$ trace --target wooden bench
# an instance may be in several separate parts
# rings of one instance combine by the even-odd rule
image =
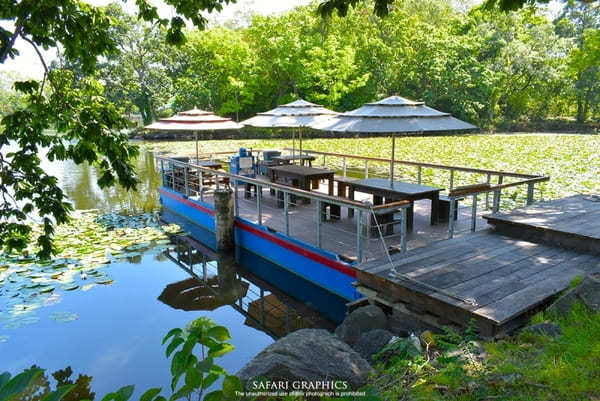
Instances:
[[[440,194],[439,199],[439,220],[442,222],[449,222],[450,197],[453,197],[456,202],[454,212],[454,220],[457,220],[458,214],[458,203],[464,200],[467,195],[483,192],[490,189],[491,185],[487,183],[480,184],[475,184],[456,187],[452,189],[448,195],[444,195]]]

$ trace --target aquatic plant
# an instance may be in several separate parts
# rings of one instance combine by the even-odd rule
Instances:
[[[60,302],[61,294],[76,290],[86,291],[97,285],[111,285],[115,279],[106,272],[106,267],[120,261],[140,257],[142,253],[151,250],[155,253],[164,251],[170,242],[168,236],[181,230],[177,225],[161,225],[156,215],[148,213],[136,215],[121,215],[112,213],[99,215],[95,212],[81,212],[68,224],[59,226],[55,234],[56,242],[59,252],[54,258],[45,260],[35,257],[36,245],[31,245],[20,255],[0,253],[0,323],[4,329],[12,329],[39,321],[35,313],[37,309]],[[58,322],[68,322],[78,319],[77,315],[68,311],[54,312],[50,317]],[[36,233],[42,230],[41,226],[33,226],[32,231]],[[2,335],[0,342],[8,341],[8,336]]]
[[[193,321],[185,329],[177,328],[173,329],[163,338],[163,345],[169,342],[166,348],[166,354],[167,358],[171,357],[171,373],[172,377],[171,388],[172,394],[168,401],[174,401],[184,398],[190,401],[193,394],[199,400],[210,401],[225,400],[240,400],[243,389],[241,381],[235,376],[230,375],[221,367],[215,363],[215,359],[221,357],[234,349],[228,341],[232,338],[227,328],[217,325],[210,318],[202,317]],[[27,394],[39,391],[39,386],[32,388],[35,379],[41,376],[44,371],[36,367],[32,367],[13,377],[7,372],[0,374],[0,401],[14,401],[22,399]],[[60,401],[74,388],[76,384],[65,384],[50,392],[46,391],[41,397],[40,401]],[[105,395],[101,401],[128,401],[133,395],[135,388],[132,384]],[[167,401],[166,397],[161,394],[162,388],[150,388],[141,395],[140,401]],[[223,379],[221,389],[213,391],[204,395],[205,391],[212,387],[219,379]],[[195,350],[198,345],[200,349],[200,355],[195,355]],[[184,382],[179,386],[182,377]]]

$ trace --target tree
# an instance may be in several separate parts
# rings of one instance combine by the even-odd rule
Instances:
[[[346,16],[351,7],[357,7],[363,0],[324,0],[319,5],[319,12],[324,16],[330,16],[335,10],[341,16]],[[550,0],[486,0],[485,3],[486,8],[493,9],[498,8],[504,11],[515,11],[528,5],[543,4],[548,4]],[[395,4],[395,0],[373,0],[373,11],[377,16],[382,17],[387,16]],[[599,0],[579,0],[580,3],[593,3]],[[398,0],[400,3],[402,0]]]
[[[571,95],[574,95],[577,107],[576,114],[576,122],[583,123],[587,119],[590,109],[600,101],[600,91],[599,66],[597,62],[597,48],[594,44],[595,38],[600,27],[600,4],[590,4],[567,1],[561,14],[555,23],[558,34],[573,41],[573,45],[568,60],[569,67],[566,72],[565,77],[571,84]]]
[[[113,22],[103,9],[75,0],[49,0],[25,1],[0,0],[0,19],[12,23],[12,30],[0,26],[0,64],[19,55],[17,38],[36,50],[45,70],[43,79],[15,82],[15,89],[24,95],[24,103],[20,109],[3,117],[1,123],[3,130],[0,136],[0,241],[9,251],[24,248],[30,240],[31,228],[27,221],[31,217],[43,223],[43,232],[37,240],[40,257],[48,257],[54,250],[52,240],[54,225],[66,222],[72,209],[56,179],[41,168],[39,154],[44,147],[50,160],[70,159],[77,163],[95,163],[101,172],[97,182],[103,187],[119,183],[129,189],[135,188],[137,182],[131,160],[138,152],[136,147],[128,143],[128,136],[120,132],[127,124],[120,110],[112,103],[107,101],[103,87],[97,80],[90,76],[77,83],[73,78],[73,72],[63,68],[50,70],[39,49],[59,48],[65,59],[78,65],[83,73],[91,75],[95,70],[98,58],[114,56],[118,51],[117,43],[110,35]],[[159,18],[157,9],[145,0],[136,0],[140,17],[146,21],[158,23],[166,29],[167,43],[180,44],[184,42],[184,17],[190,20],[198,27],[205,28],[206,20],[199,11],[219,10],[231,0],[166,0],[167,4],[174,6],[178,15],[168,20]]]
[[[172,84],[166,66],[167,45],[165,41],[165,33],[156,25],[150,25],[124,12],[118,3],[111,3],[106,8],[106,14],[114,20],[109,33],[117,45],[119,52],[110,56],[99,65],[99,77],[105,88],[107,99],[131,113],[136,111],[140,113],[144,124],[149,124],[157,118],[159,108],[167,103],[172,94]]]

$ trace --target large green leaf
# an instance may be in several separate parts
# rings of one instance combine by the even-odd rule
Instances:
[[[206,394],[203,401],[221,401],[223,397],[223,395],[222,391],[218,390],[219,391],[214,391],[210,393]]]
[[[229,333],[228,329],[222,326],[217,326],[210,328],[207,333],[208,336],[213,338],[219,341],[226,341],[231,339],[230,333]]]
[[[170,397],[170,401],[174,401],[179,399],[188,397],[191,393],[192,393],[193,389],[186,385],[184,385]]]
[[[140,401],[153,401],[156,396],[160,393],[162,389],[160,388],[152,388],[148,390],[140,397]]]
[[[182,333],[182,329],[180,328],[175,328],[171,330],[170,330],[164,338],[163,337],[162,344],[164,345],[169,338],[173,336],[179,335]]]
[[[16,396],[22,393],[29,385],[33,380],[43,373],[43,369],[33,368],[25,371],[15,376],[3,385],[0,389],[0,401],[8,401],[12,399]]]
[[[170,356],[177,347],[183,343],[184,343],[184,339],[180,337],[175,337],[167,347],[166,352],[166,357],[169,358]]]
[[[198,369],[202,372],[209,372],[213,366],[214,362],[214,360],[212,357],[208,357],[203,360],[199,361],[196,365],[197,369]]]
[[[238,394],[243,392],[243,388],[241,380],[237,376],[229,375],[224,378],[222,389],[223,395],[230,399],[234,399],[237,400],[241,399],[241,394]]]
[[[222,343],[224,344],[219,344],[213,347],[209,350],[208,355],[212,357],[219,357],[224,355],[230,352],[234,349],[233,345],[226,343]]]
[[[75,386],[76,385],[65,385],[59,387],[54,391],[48,394],[41,399],[41,401],[59,401],[69,393]]]
[[[202,384],[203,378],[203,373],[199,370],[193,366],[189,366],[186,372],[185,379],[185,381],[186,385],[194,389],[200,388]]]

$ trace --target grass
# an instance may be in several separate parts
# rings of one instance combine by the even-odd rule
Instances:
[[[552,199],[579,193],[600,193],[600,139],[600,135],[558,134],[499,134],[495,135],[475,135],[420,137],[398,137],[396,144],[396,159],[526,173],[547,174],[551,180],[536,187],[536,199]],[[391,150],[391,138],[343,138],[339,139],[306,139],[303,144],[304,149],[389,158]],[[200,142],[200,152],[212,152],[236,149],[240,147],[265,149],[291,147],[292,142],[288,140],[233,140],[219,141],[213,140]],[[189,142],[147,142],[143,145],[150,150],[191,155],[195,148]],[[444,171],[423,169],[423,182],[447,188],[450,174]],[[525,197],[526,187],[520,187],[516,190],[507,190],[503,192],[505,207],[514,207],[516,203],[521,204]],[[455,176],[455,186],[486,181],[484,176],[460,173]],[[412,167],[398,168],[396,172],[397,176],[410,181],[416,180],[416,169]],[[363,175],[365,163],[357,161],[348,164],[349,174]],[[370,176],[387,174],[387,166],[370,163]],[[328,158],[327,163],[341,169],[341,159]]]
[[[392,359],[392,363],[379,363],[376,367],[372,379],[382,399],[397,400],[547,400],[600,400],[600,314],[591,312],[580,304],[576,304],[570,313],[562,317],[552,316],[552,320],[562,328],[563,334],[556,338],[526,332],[505,340],[477,345],[468,336],[462,337],[450,332],[439,336],[434,336],[435,342],[424,356]],[[533,321],[545,320],[549,317],[540,314]],[[481,354],[474,352],[478,347],[485,351]]]

